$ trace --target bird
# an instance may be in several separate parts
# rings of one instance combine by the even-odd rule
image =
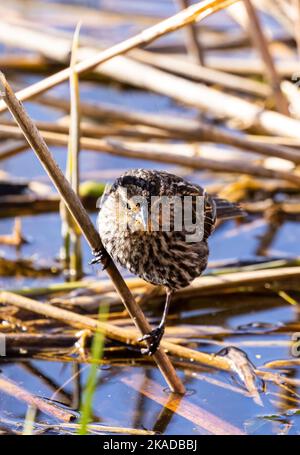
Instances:
[[[178,290],[187,286],[204,272],[207,266],[209,253],[208,239],[213,232],[217,220],[236,218],[246,215],[240,206],[218,197],[208,194],[205,189],[180,177],[165,171],[145,169],[132,169],[117,178],[113,184],[107,186],[102,197],[97,222],[99,234],[106,253],[102,251],[94,252],[95,258],[93,262],[103,262],[103,254],[108,254],[113,260],[133,274],[154,285],[163,286],[167,293],[162,317],[158,326],[138,340],[141,341],[148,340],[148,347],[142,350],[142,354],[153,355],[159,347],[164,332],[172,295]],[[200,227],[198,230],[197,221]]]

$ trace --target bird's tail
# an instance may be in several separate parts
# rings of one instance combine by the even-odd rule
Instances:
[[[241,217],[245,217],[246,213],[238,204],[230,202],[228,200],[216,197],[215,196],[214,201],[216,205],[216,211],[217,219],[229,219]]]

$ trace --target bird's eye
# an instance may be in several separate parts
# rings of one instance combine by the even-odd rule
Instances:
[[[130,210],[131,210],[131,207],[129,203],[127,201],[127,209]]]
[[[140,203],[137,203],[136,206],[138,208],[140,208]]]

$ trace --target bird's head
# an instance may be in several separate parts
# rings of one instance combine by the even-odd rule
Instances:
[[[126,175],[119,178],[115,183],[113,187],[114,196],[117,203],[116,205],[118,212],[118,219],[124,222],[126,222],[129,228],[134,231],[149,231],[150,229],[149,223],[150,217],[151,200],[154,190],[154,186],[148,181],[142,178],[130,175]]]

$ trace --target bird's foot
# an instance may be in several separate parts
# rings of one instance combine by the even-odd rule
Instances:
[[[105,270],[107,267],[109,263],[110,257],[106,250],[104,248],[97,250],[93,250],[92,253],[94,257],[94,259],[88,263],[91,265],[98,264],[102,264],[102,270]]]
[[[148,341],[150,345],[146,348],[141,349],[141,353],[144,355],[152,356],[156,352],[159,347],[162,338],[164,334],[164,327],[159,326],[150,332],[150,333],[146,334],[137,341]]]

